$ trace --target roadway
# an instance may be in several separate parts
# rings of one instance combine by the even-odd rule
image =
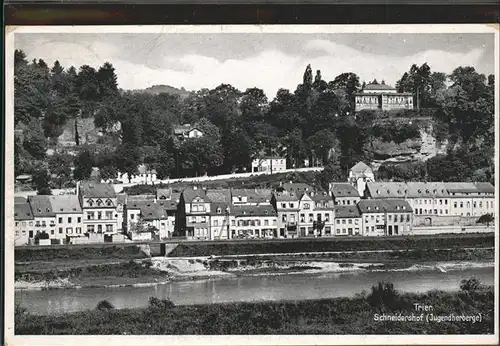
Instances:
[[[219,245],[223,244],[227,245],[268,243],[280,243],[303,242],[351,242],[363,240],[364,241],[374,240],[378,241],[392,239],[422,240],[423,239],[442,239],[471,238],[482,238],[491,237],[493,232],[489,233],[477,233],[455,234],[414,235],[396,236],[372,236],[327,237],[309,238],[305,237],[281,239],[245,239],[223,240],[188,240],[184,238],[175,238],[159,241],[118,242],[86,244],[75,244],[53,245],[39,246],[41,245],[27,245],[15,247],[17,249],[41,249],[88,248],[122,246],[151,245],[172,244],[215,245]]]

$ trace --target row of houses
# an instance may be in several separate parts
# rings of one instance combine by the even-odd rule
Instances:
[[[370,172],[362,165],[356,165],[351,171],[349,183],[331,183],[328,191],[317,191],[307,184],[285,183],[275,189],[207,189],[197,186],[191,186],[179,191],[171,189],[158,189],[155,194],[134,196],[115,193],[113,186],[105,183],[84,182],[78,183],[76,195],[44,196],[31,196],[27,199],[15,199],[15,245],[29,244],[37,241],[78,243],[122,240],[126,237],[133,240],[165,239],[175,236],[206,240],[249,238],[272,238],[319,237],[361,235],[392,235],[411,234],[413,227],[419,226],[472,224],[483,214],[495,214],[494,187],[488,183],[434,183],[416,182],[400,183],[371,181]],[[358,182],[363,183],[363,194],[359,190]]]

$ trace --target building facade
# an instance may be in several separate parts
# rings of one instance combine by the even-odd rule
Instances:
[[[335,236],[353,236],[362,235],[362,225],[361,216],[357,206],[347,205],[339,205],[334,207],[335,232]]]
[[[185,125],[178,126],[174,128],[174,134],[177,138],[181,139],[192,138],[198,138],[203,137],[203,133],[200,129],[195,126],[193,126],[190,124],[183,124]]]
[[[268,172],[272,173],[286,170],[286,159],[279,157],[265,157],[263,158],[257,158],[252,160],[252,164],[251,171],[254,172]]]
[[[365,192],[366,197],[372,199],[403,199],[407,201],[411,207],[414,213],[414,226],[420,226],[473,224],[482,215],[489,213],[495,214],[494,204],[495,198],[494,194],[495,192],[494,187],[490,183],[432,182],[409,182],[405,183],[385,182],[378,182],[376,183],[368,183]]]
[[[77,184],[77,193],[83,213],[83,227],[85,233],[101,236],[117,234],[118,230],[117,195],[115,192],[113,185],[109,184],[84,181]]]
[[[272,204],[276,211],[278,218],[278,237],[295,238],[299,236],[298,230],[299,210],[299,197],[297,193],[284,190],[280,192],[274,192],[272,198]]]
[[[56,215],[52,208],[49,196],[41,195],[31,196],[28,199],[28,203],[30,204],[34,219],[34,227],[33,231],[29,230],[28,235],[30,242],[34,243],[35,239],[37,235],[39,236],[43,233],[48,234],[50,239],[56,239]]]
[[[30,233],[33,239],[34,229],[34,217],[31,208],[30,204],[26,200],[14,204],[14,219],[15,225],[14,230],[15,234],[14,241],[14,245],[17,246],[28,245],[30,242]]]
[[[185,188],[183,191],[180,198],[178,218],[176,223],[178,235],[186,236],[187,238],[194,239],[206,240],[210,239],[210,201],[206,194],[206,191],[196,186]]]
[[[48,196],[54,213],[55,213],[56,227],[54,234],[53,235],[51,229],[51,239],[56,239],[61,244],[65,242],[67,238],[78,237],[83,237],[85,232],[82,228],[82,224],[83,214],[78,197],[75,195],[59,195],[55,196]]]
[[[368,236],[394,236],[411,234],[413,222],[413,210],[407,201],[399,199],[378,199],[374,200],[362,200],[357,204],[361,215],[363,235]]]
[[[268,205],[244,205],[234,206],[232,209],[233,218],[234,222],[231,226],[231,238],[272,238],[277,237],[278,233],[277,216],[276,212],[270,204]]]
[[[413,93],[398,93],[396,89],[388,85],[382,84],[369,84],[360,92],[355,94],[355,111],[368,110],[388,110],[409,109],[413,109]]]
[[[362,162],[359,162],[350,169],[348,179],[348,183],[354,186],[357,190],[359,195],[362,196],[366,188],[367,183],[375,181],[375,177],[373,171],[369,166]]]
[[[330,183],[330,192],[333,199],[335,205],[357,205],[361,197],[358,191],[355,187],[348,183]]]

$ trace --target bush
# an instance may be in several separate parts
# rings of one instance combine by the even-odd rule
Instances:
[[[169,309],[175,307],[175,304],[169,299],[161,299],[154,297],[150,297],[149,300],[149,309],[156,310],[164,310]]]
[[[482,285],[481,284],[481,283],[477,278],[473,277],[469,279],[463,279],[460,284],[460,289],[465,292],[467,293],[471,293],[476,291],[480,289]]]
[[[96,307],[96,310],[101,310],[99,311],[115,309],[114,305],[108,301],[107,300],[103,300],[99,302]]]
[[[378,285],[372,286],[371,291],[367,298],[368,302],[370,306],[379,308],[380,307],[386,307],[390,309],[395,309],[399,299],[399,295],[392,283],[379,282]]]

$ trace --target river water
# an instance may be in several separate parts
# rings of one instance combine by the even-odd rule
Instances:
[[[61,289],[37,291],[15,291],[15,300],[31,312],[39,314],[55,314],[95,308],[99,301],[108,300],[117,308],[137,308],[147,306],[149,297],[170,298],[175,304],[183,305],[240,301],[309,299],[343,297],[349,297],[366,290],[370,290],[371,286],[381,281],[391,281],[397,290],[409,292],[424,292],[435,289],[451,291],[459,289],[460,280],[474,276],[485,284],[494,285],[494,267],[476,267],[444,272],[436,269],[385,271],[368,271],[353,273],[295,274],[281,275],[261,275],[190,281],[174,282],[147,287],[92,288],[72,289]]]

